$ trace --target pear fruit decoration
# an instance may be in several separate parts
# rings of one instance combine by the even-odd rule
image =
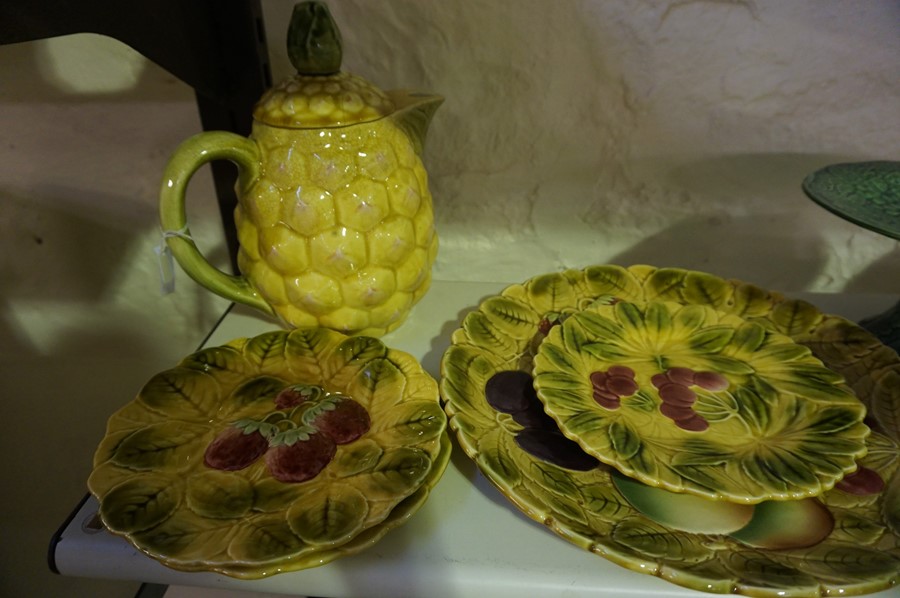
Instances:
[[[439,96],[403,91],[383,91],[364,79],[340,70],[342,54],[340,34],[325,3],[306,2],[295,5],[287,38],[289,56],[298,73],[266,92],[254,108],[252,131],[248,139],[228,132],[205,132],[187,140],[175,151],[164,173],[160,202],[160,219],[164,231],[187,231],[184,194],[189,179],[203,163],[224,158],[237,163],[239,204],[235,211],[241,276],[230,276],[210,265],[187,234],[167,234],[166,242],[179,264],[193,279],[217,294],[275,315],[288,327],[325,327],[348,334],[383,335],[399,326],[428,289],[438,245],[426,172],[420,156],[430,120],[443,99]]]

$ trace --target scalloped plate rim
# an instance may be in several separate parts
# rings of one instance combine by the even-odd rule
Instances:
[[[808,596],[806,589],[796,593],[789,589],[734,583],[724,579],[692,579],[681,570],[666,563],[624,555],[583,537],[576,531],[569,529],[558,519],[548,515],[532,505],[524,498],[510,492],[509,488],[480,465],[479,459],[482,454],[477,445],[477,439],[459,425],[458,417],[467,413],[456,402],[455,391],[448,382],[449,352],[460,343],[477,350],[476,344],[456,342],[457,333],[462,339],[466,334],[461,321],[460,326],[454,333],[450,345],[441,358],[441,393],[444,409],[448,416],[448,426],[453,432],[466,455],[472,459],[489,482],[517,508],[530,518],[542,524],[567,541],[595,553],[620,566],[639,573],[653,575],[682,587],[712,593],[752,595],[779,595],[787,598]],[[778,292],[768,291],[742,281],[679,268],[662,268],[641,264],[624,267],[606,264],[599,264],[581,269],[570,269],[533,276],[525,281],[508,285],[498,293],[482,299],[474,311],[479,311],[485,302],[495,297],[509,297],[526,289],[529,284],[542,277],[559,276],[578,276],[581,283],[587,271],[592,268],[612,267],[627,271],[635,276],[642,274],[645,280],[653,273],[663,270],[711,276],[732,286],[732,291],[740,286],[762,293],[772,305],[788,301],[807,302],[791,299]],[[820,592],[839,592],[843,595],[861,595],[892,588],[900,584],[900,567],[895,573],[861,581],[829,584],[819,579]],[[516,355],[505,359],[516,363]],[[892,364],[896,368],[900,362],[899,358]],[[900,476],[900,471],[895,471],[894,477]],[[900,429],[894,434],[900,438]]]
[[[441,417],[440,429],[435,428],[435,436],[422,446],[430,461],[421,481],[406,494],[397,496],[396,503],[381,519],[359,529],[355,534],[336,545],[325,545],[306,552],[254,562],[225,563],[200,559],[177,559],[140,544],[131,535],[141,532],[116,530],[105,521],[102,512],[105,496],[123,482],[119,480],[103,493],[88,485],[90,492],[99,503],[98,514],[107,531],[128,541],[136,550],[174,570],[215,572],[242,579],[254,579],[282,572],[293,571],[321,565],[348,554],[354,554],[372,545],[392,529],[401,525],[422,506],[433,488],[440,480],[449,462],[452,447],[448,433],[448,419],[440,406],[439,385],[414,357],[407,353],[387,346],[380,339],[367,338],[384,348],[384,356],[393,356],[415,364],[411,374],[429,380],[430,384],[416,388],[411,400],[423,401],[424,392],[429,391],[427,402],[434,402]],[[318,331],[329,338],[328,351],[316,357],[323,360],[330,358],[340,344],[350,339],[359,340],[367,337],[351,337],[329,329],[287,330],[280,329],[264,332],[252,337],[236,338],[216,346],[202,348],[180,359],[176,365],[157,374],[163,374],[182,367],[184,363],[198,355],[221,349],[237,350],[241,354],[251,341],[273,335],[282,335],[286,338],[292,334]],[[122,431],[114,429],[113,422],[120,414],[137,402],[136,397],[111,415],[104,437],[97,449],[93,471],[110,462],[110,456],[98,463],[104,441]],[[263,370],[256,370],[248,375],[237,376],[239,380],[247,381],[272,374]],[[281,371],[278,375],[295,383],[303,383],[307,380],[292,380],[293,373]],[[147,424],[127,429],[129,434],[146,428]],[[360,537],[365,538],[361,545],[353,544]],[[401,375],[408,380],[409,374],[400,370]],[[354,357],[349,362],[362,361]],[[156,421],[172,421],[165,418]]]

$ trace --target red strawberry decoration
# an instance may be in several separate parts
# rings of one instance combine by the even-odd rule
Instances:
[[[242,470],[263,456],[270,474],[277,480],[287,483],[299,483],[315,478],[336,455],[337,446],[353,442],[369,430],[371,423],[367,410],[359,403],[344,395],[327,393],[322,387],[312,385],[298,384],[283,388],[273,399],[273,410],[261,419],[244,419],[234,422],[224,430],[208,445],[204,457],[205,464],[211,468],[229,471]]]
[[[322,389],[316,386],[297,384],[283,389],[275,398],[275,404],[278,409],[290,409],[299,405],[307,401],[316,399],[322,395]]]
[[[361,404],[347,397],[340,397],[331,403],[333,408],[324,407],[312,421],[312,425],[322,433],[330,438],[335,444],[342,445],[355,441],[369,430],[371,423],[369,414]],[[323,405],[327,404],[323,401]]]
[[[220,470],[233,471],[244,469],[253,463],[269,449],[269,440],[258,431],[247,432],[237,427],[232,426],[225,429],[208,445],[204,455],[204,463],[209,467]]]
[[[307,435],[305,439],[299,438],[291,444],[283,444],[270,448],[265,456],[265,462],[269,471],[274,478],[284,483],[298,483],[306,481],[315,477],[329,464],[336,452],[336,445],[325,434],[313,432]]]

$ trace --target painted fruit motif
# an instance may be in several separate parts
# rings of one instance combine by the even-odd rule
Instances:
[[[681,493],[675,493],[643,484],[614,471],[611,475],[614,485],[635,509],[652,520],[674,530],[703,534],[725,534],[749,546],[775,550],[783,550],[804,548],[816,545],[827,537],[834,529],[834,518],[818,499],[810,498],[791,501],[766,501],[753,505],[711,500],[702,497]]]
[[[337,445],[348,444],[358,439],[369,430],[371,423],[370,416],[362,405],[348,397],[341,397],[332,403],[334,408],[319,412],[310,424]]]
[[[834,518],[819,500],[812,498],[789,501],[765,501],[755,505],[716,500],[685,493],[677,493],[644,484],[609,467],[609,474],[613,484],[632,507],[645,516],[669,529],[698,534],[724,534],[749,546],[775,550],[784,550],[810,547],[824,540],[834,529]],[[598,461],[560,433],[552,419],[545,415],[545,419],[534,418],[542,425],[527,425],[515,435],[516,444],[536,459],[573,471],[586,471],[600,467]],[[485,386],[485,399],[498,412],[513,414],[542,409],[533,389],[531,376],[522,371],[502,371],[491,377]],[[657,387],[673,383],[685,386],[697,384],[708,390],[723,390],[728,387],[722,376],[709,372],[694,372],[688,368],[674,368],[666,373],[656,375]],[[862,495],[882,490],[876,485],[880,478],[872,471],[862,467],[855,473],[847,476],[848,482],[837,484],[844,492]],[[607,380],[609,376],[632,380],[634,372],[625,366],[615,366],[603,376],[592,376],[592,380]],[[622,383],[623,394],[632,395],[636,390]],[[597,399],[595,381],[595,399],[603,405],[605,398]],[[854,485],[852,480],[862,480]]]
[[[700,591],[731,595],[804,597],[834,595],[860,595],[896,588],[900,581],[900,437],[896,416],[900,402],[900,358],[871,334],[840,316],[823,313],[815,305],[737,280],[727,280],[704,272],[639,265],[633,266],[599,265],[536,276],[486,299],[464,318],[441,362],[442,388],[446,413],[463,449],[490,481],[525,514],[573,544],[631,570],[660,577],[675,584]],[[487,390],[494,377],[507,377],[525,389],[536,355],[548,335],[578,313],[603,303],[657,301],[706,306],[786,336],[807,349],[830,370],[844,377],[866,409],[865,423],[872,431],[864,440],[868,453],[857,460],[858,473],[848,475],[814,500],[830,513],[832,521],[801,517],[797,522],[826,521],[811,532],[831,531],[820,542],[801,548],[769,548],[745,535],[741,541],[729,534],[694,533],[670,527],[637,510],[613,482],[610,466],[603,464],[588,470],[574,470],[523,448],[517,439],[526,429],[487,397]],[[609,413],[622,414],[647,398],[648,413],[659,407],[658,387],[651,382],[652,375],[669,373],[696,393],[695,408],[708,405],[704,395],[734,393],[736,386],[706,389],[674,368],[682,366],[697,372],[719,370],[699,363],[664,364],[652,374],[635,371],[641,389]],[[689,438],[702,439],[710,433],[681,430],[656,410],[653,419]],[[847,449],[838,433],[818,445],[822,452]],[[583,388],[588,397],[593,393],[590,373],[605,366],[584,370]]]
[[[230,424],[208,445],[204,454],[204,463],[210,468],[229,471],[243,470],[264,455],[269,474],[279,481],[287,483],[301,483],[316,477],[334,458],[338,445],[349,444],[364,435],[370,428],[371,420],[367,410],[352,398],[328,392],[316,385],[295,384],[279,390],[273,399],[270,412],[261,417],[241,419]]]
[[[610,476],[615,486],[636,510],[655,521],[670,528],[693,533],[714,534],[728,534],[744,528],[752,519],[754,512],[754,506],[723,501],[714,501],[693,495],[682,493],[675,493],[643,484],[614,471]]]
[[[221,432],[207,447],[204,453],[204,463],[210,468],[229,471],[236,471],[246,468],[266,453],[269,447],[269,440],[258,431],[252,431],[248,433],[238,427],[229,427]]]
[[[446,420],[439,403],[437,383],[411,355],[389,348],[373,337],[347,336],[321,327],[289,331],[279,330],[199,351],[150,379],[134,399],[109,419],[107,434],[97,450],[88,486],[100,502],[100,515],[107,527],[147,554],[178,570],[215,571],[239,578],[254,578],[315,566],[370,545],[420,506],[449,460],[450,446],[444,435]]]
[[[617,302],[578,311],[550,330],[534,358],[534,384],[539,398],[564,435],[576,441],[588,453],[639,481],[671,491],[748,504],[817,496],[857,468],[856,459],[865,454],[869,428],[863,423],[865,409],[840,376],[823,365],[807,348],[757,323],[701,305],[686,306],[672,302]]]
[[[753,547],[777,550],[795,549],[814,546],[830,535],[834,527],[834,518],[818,499],[809,498],[793,501],[768,501],[755,505],[752,519],[745,527],[729,534],[734,538]]]
[[[274,478],[281,482],[288,483],[301,483],[316,477],[330,462],[336,454],[336,444],[324,434],[315,433],[309,435],[306,440],[299,440],[291,444],[285,444],[273,447],[265,454],[265,462],[268,470]]]
[[[531,374],[519,371],[503,371],[497,373],[488,380],[485,389],[485,399],[497,411],[509,415],[522,429],[515,433],[515,442],[523,450],[541,460],[567,469],[585,471],[599,467],[599,461],[594,457],[585,453],[577,443],[565,437],[559,430],[556,422],[545,413],[533,387]]]

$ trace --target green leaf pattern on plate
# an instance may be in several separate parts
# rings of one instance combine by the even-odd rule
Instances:
[[[705,544],[700,536],[672,530],[642,517],[626,517],[615,526],[612,533],[613,538],[619,543],[633,550],[637,553],[645,555],[658,559],[688,563],[702,562],[708,560],[714,556],[714,551]]]
[[[137,401],[159,414],[165,414],[185,420],[202,421],[212,409],[216,407],[215,398],[221,385],[213,374],[184,367],[177,367],[158,374],[149,380],[138,397]]]
[[[242,419],[253,419],[257,417],[263,417],[272,411],[272,400],[281,390],[290,385],[288,380],[266,375],[253,376],[244,382],[238,382],[228,396],[228,400],[221,401],[215,415],[219,421],[236,421]]]
[[[245,523],[236,529],[230,530],[223,528],[231,537],[231,542],[227,545],[229,555],[238,563],[248,562],[255,563],[261,563],[276,562],[286,554],[297,554],[309,549],[309,545],[305,544],[294,531],[285,525],[283,514],[264,514],[248,518]],[[204,552],[201,550],[195,557],[199,557]],[[209,542],[212,538],[206,538],[205,542]]]
[[[248,340],[243,350],[244,355],[255,369],[261,373],[279,373],[285,371],[285,348],[287,336],[278,331],[271,332],[262,334]]]
[[[815,596],[820,586],[819,580],[801,569],[781,562],[770,553],[742,551],[737,551],[728,554],[723,558],[724,563],[734,576],[748,586],[755,588],[761,588],[769,590],[768,595],[772,595],[781,589],[784,596],[782,588],[789,588],[801,596]]]
[[[362,492],[350,484],[333,484],[304,495],[303,501],[298,501],[287,511],[287,519],[291,529],[300,539],[312,545],[333,546],[347,542],[360,532],[364,527],[370,504]]]
[[[251,339],[238,339],[221,347],[205,349],[186,358],[176,367],[152,377],[136,398],[109,419],[107,433],[96,452],[89,487],[98,498],[102,520],[112,532],[123,535],[139,549],[171,567],[188,571],[212,570],[243,579],[318,565],[367,547],[418,509],[449,462],[450,445],[445,433],[447,419],[438,402],[438,386],[413,357],[385,346],[377,339],[345,336],[322,328],[270,332]],[[372,422],[368,432],[356,440],[337,447],[337,453],[318,476],[301,483],[283,483],[272,477],[262,457],[237,472],[213,469],[204,464],[204,452],[219,433],[239,423],[259,427],[267,414],[275,414],[274,428],[289,412],[279,411],[274,400],[283,389],[301,384],[320,388],[328,393],[350,397],[365,407]],[[300,402],[297,418],[313,417],[315,409],[335,408],[322,397],[306,408]]]
[[[522,479],[523,484],[531,494],[552,509],[556,517],[572,524],[583,526],[588,524],[587,517],[582,507],[577,501],[577,495],[560,493],[560,488],[544,481],[545,476],[553,474],[545,469],[540,469],[533,475]],[[552,488],[553,492],[546,489]]]
[[[160,554],[177,553],[186,558],[195,558],[203,554],[208,544],[226,546],[234,540],[233,527],[225,520],[210,519],[200,520],[183,511],[175,511],[170,518],[147,530],[133,533],[134,541],[149,550]],[[259,519],[258,515],[248,522],[247,527],[253,525]]]
[[[155,475],[143,475],[132,477],[113,488],[109,493],[110,500],[101,504],[100,513],[106,525],[137,532],[147,530],[166,520],[175,511],[182,499],[180,490],[173,478]]]
[[[224,519],[241,517],[249,513],[251,508],[254,504],[254,489],[252,483],[243,477],[231,475],[221,471],[211,470],[193,475],[187,480],[186,489],[186,496],[187,504],[190,510],[204,517],[215,519]]]
[[[384,501],[396,496],[406,496],[410,494],[421,484],[431,465],[431,458],[426,452],[413,448],[401,447],[385,452],[375,466],[370,470],[356,475],[357,484],[366,496],[376,500]]]
[[[603,265],[541,276],[507,288],[499,295],[506,311],[517,314],[513,331],[506,332],[504,323],[481,307],[453,333],[451,346],[443,356],[441,389],[446,413],[462,447],[484,473],[520,510],[571,542],[630,569],[659,576],[674,583],[706,592],[760,596],[804,597],[837,594],[852,595],[886,589],[900,583],[900,472],[900,359],[868,333],[844,318],[822,314],[810,305],[746,283],[673,268]],[[886,481],[884,492],[861,497],[833,488],[819,497],[835,516],[835,526],[829,537],[816,546],[779,551],[751,547],[727,536],[696,535],[664,529],[638,513],[613,485],[607,465],[588,471],[567,470],[539,460],[517,446],[513,435],[523,427],[493,409],[485,399],[485,384],[496,373],[507,370],[531,371],[534,355],[545,336],[535,324],[530,337],[523,337],[522,322],[567,321],[572,315],[597,303],[608,304],[610,296],[629,302],[670,301],[701,309],[680,311],[679,327],[692,329],[706,306],[741,318],[753,325],[737,328],[731,342],[736,353],[757,351],[771,331],[789,336],[846,381],[866,407],[873,432],[865,441],[870,453],[860,461]],[[743,401],[713,401],[714,392],[697,403],[722,418],[743,418],[752,427],[770,426],[773,416],[781,429],[789,430],[791,418],[771,411],[766,405],[777,403],[773,387],[736,367],[734,374],[748,377],[746,391],[756,396],[753,410],[741,406]],[[641,542],[639,528],[654,534],[672,534],[678,541],[664,540],[662,551],[656,542]],[[715,461],[719,458],[703,444],[692,446],[692,459]],[[817,452],[849,450],[831,440],[817,444],[806,441]],[[470,335],[466,323],[478,320],[480,331]],[[825,429],[841,425],[826,418],[817,423]],[[826,391],[819,405],[830,403],[834,397]],[[845,552],[855,542],[859,555]],[[571,504],[579,504],[583,517],[572,510]],[[848,567],[839,560],[845,556],[855,565]],[[595,327],[605,328],[610,322],[594,322]],[[562,506],[556,497],[568,499]]]
[[[184,471],[192,466],[191,458],[198,451],[202,451],[205,447],[208,436],[212,431],[210,427],[197,424],[189,427],[178,421],[163,421],[135,430],[119,443],[111,457],[115,464],[135,471],[165,469],[173,471]]]
[[[885,532],[885,527],[876,519],[867,517],[853,511],[844,509],[831,509],[831,513],[836,517],[835,526],[832,536],[835,540],[846,541],[856,545],[874,545],[879,541]]]
[[[341,476],[353,476],[362,472],[372,470],[379,461],[384,453],[383,446],[371,438],[356,441],[350,445],[335,458],[341,459],[338,464],[338,469],[341,473]]]
[[[712,498],[751,503],[767,500],[816,496],[856,467],[855,459],[865,453],[864,407],[843,383],[843,378],[825,367],[806,347],[794,343],[789,337],[708,306],[660,302],[639,303],[620,301],[612,305],[599,305],[575,314],[549,332],[535,359],[535,387],[547,410],[567,436],[579,442],[586,452],[645,483]],[[683,430],[663,412],[627,409],[630,395],[621,399],[625,408],[610,409],[594,400],[591,375],[623,364],[631,369],[640,388],[656,393],[654,377],[676,367],[699,372],[717,372],[728,380],[727,390],[701,392],[693,412],[703,418],[708,428]],[[724,295],[720,285],[697,276],[693,294],[704,301]],[[696,436],[703,435],[703,452],[696,454]],[[843,450],[820,450],[831,443]],[[760,387],[772,390],[762,395],[755,391]]]
[[[388,446],[412,444],[419,440],[427,440],[435,438],[445,429],[446,417],[436,403],[427,401],[409,401],[397,406],[385,415],[370,431],[370,435],[376,438],[384,444]]]

